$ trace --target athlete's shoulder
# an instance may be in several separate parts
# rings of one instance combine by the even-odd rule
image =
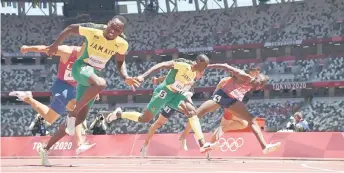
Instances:
[[[106,29],[107,25],[102,24],[98,24],[92,23],[88,22],[90,23],[81,23],[80,26],[90,28],[99,30],[103,30]]]
[[[191,66],[192,62],[191,60],[188,60],[184,58],[180,58],[172,60],[175,62],[179,62],[189,64],[190,64]]]
[[[128,45],[128,41],[124,38],[120,36],[119,35],[116,39],[117,44],[124,45]]]
[[[117,37],[116,40],[116,47],[122,49],[126,49],[127,50],[129,46],[129,43],[125,39],[121,37]]]

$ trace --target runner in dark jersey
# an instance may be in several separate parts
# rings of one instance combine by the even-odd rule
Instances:
[[[249,113],[243,100],[246,93],[252,90],[259,90],[263,88],[268,80],[267,76],[260,74],[255,77],[250,75],[239,69],[233,67],[226,64],[211,64],[207,67],[222,69],[232,74],[232,77],[225,81],[214,93],[212,99],[205,102],[196,110],[197,115],[201,117],[208,113],[213,112],[218,109],[222,107],[227,111],[238,118],[246,121],[259,142],[262,148],[264,154],[266,154],[275,151],[280,147],[281,143],[279,142],[272,144],[267,144],[264,138],[260,128],[257,123],[254,116],[250,113]],[[215,137],[220,137],[224,132],[221,126],[215,130]]]

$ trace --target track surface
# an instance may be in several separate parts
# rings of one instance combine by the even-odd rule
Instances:
[[[15,172],[19,173],[26,172],[34,173],[41,172],[47,172],[51,173],[64,172],[74,173],[83,172],[98,172],[127,173],[125,172],[134,173],[186,173],[184,172],[193,173],[273,173],[296,173],[344,173],[344,161],[322,161],[278,160],[259,160],[237,159],[216,159],[209,161],[202,159],[80,159],[77,158],[73,159],[51,159],[50,161],[53,167],[46,167],[40,166],[40,159],[1,159],[1,172]]]

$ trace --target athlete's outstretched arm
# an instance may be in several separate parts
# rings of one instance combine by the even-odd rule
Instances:
[[[60,57],[60,58],[63,62],[67,62],[67,61],[69,57],[72,53],[74,48],[80,49],[80,47],[73,46],[61,45],[62,46],[58,46],[58,49],[55,55]],[[25,45],[21,47],[21,53],[26,54],[24,53],[31,52],[36,52],[43,53],[47,53],[49,49],[49,47],[44,45],[39,45],[27,46]]]
[[[225,70],[232,74],[234,76],[243,80],[252,80],[253,78],[248,74],[244,72],[244,71],[234,67],[230,66],[227,64],[210,64],[209,63],[208,68],[215,68]]]
[[[48,55],[52,55],[56,53],[58,48],[58,44],[59,46],[66,38],[72,34],[79,35],[79,24],[71,24],[63,30],[54,42],[49,46],[49,50],[47,52]]]
[[[146,72],[139,76],[140,77],[144,79],[145,78],[156,72],[161,69],[170,69],[174,67],[174,62],[172,61],[168,61],[166,62],[162,62],[155,65],[148,70]]]

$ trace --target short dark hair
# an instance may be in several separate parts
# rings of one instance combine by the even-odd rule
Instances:
[[[118,15],[114,16],[111,20],[113,20],[117,19],[121,21],[125,26],[127,22],[127,19],[125,17]]]
[[[197,56],[196,59],[197,60],[200,62],[210,63],[208,62],[210,61],[208,57],[208,56],[204,54],[201,54]]]
[[[260,67],[256,66],[249,68],[248,72],[249,71],[260,71]]]

